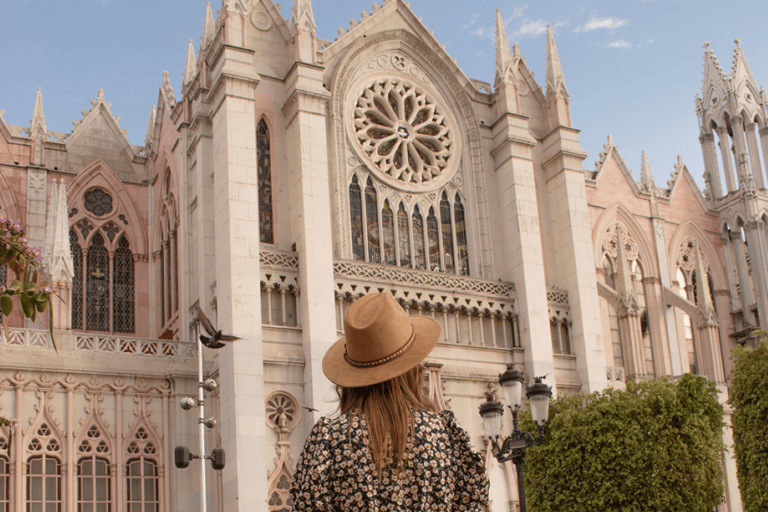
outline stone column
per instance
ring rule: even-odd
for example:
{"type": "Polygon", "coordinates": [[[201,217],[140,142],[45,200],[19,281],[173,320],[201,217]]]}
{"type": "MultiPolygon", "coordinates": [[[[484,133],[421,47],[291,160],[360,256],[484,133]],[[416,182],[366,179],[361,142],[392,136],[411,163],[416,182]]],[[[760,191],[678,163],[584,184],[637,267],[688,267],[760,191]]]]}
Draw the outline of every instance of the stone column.
{"type": "MultiPolygon", "coordinates": [[[[665,323],[664,328],[667,339],[667,343],[663,351],[665,357],[668,351],[670,365],[669,371],[671,375],[681,375],[686,372],[683,363],[683,355],[686,349],[679,335],[678,322],[678,316],[674,307],[667,307],[666,302],[662,301],[658,306],[662,309],[659,313],[659,319],[663,316],[665,323]]],[[[676,278],[676,267],[669,261],[668,256],[665,222],[655,214],[653,221],[656,256],[659,268],[659,276],[661,283],[661,289],[657,291],[659,297],[663,297],[666,289],[672,289],[672,285],[676,278]]],[[[719,176],[714,175],[719,191],[719,176]]],[[[714,142],[710,134],[710,144],[714,142]]],[[[710,147],[714,152],[714,146],[710,147]]]]}
{"type": "Polygon", "coordinates": [[[764,189],[765,187],[762,169],[760,159],[760,155],[756,133],[757,124],[753,122],[746,126],[746,134],[749,157],[753,179],[757,189],[764,189]]]}
{"type": "Polygon", "coordinates": [[[255,273],[259,268],[258,184],[256,150],[256,124],[254,94],[260,79],[252,70],[253,51],[225,45],[213,67],[218,72],[209,98],[215,112],[212,117],[213,211],[213,245],[215,249],[215,273],[218,329],[241,338],[219,350],[221,443],[226,453],[227,463],[221,474],[224,510],[235,512],[245,511],[267,512],[267,470],[273,457],[268,454],[264,406],[264,371],[262,347],[261,300],[259,287],[253,285],[255,273]]]}
{"type": "Polygon", "coordinates": [[[744,241],[742,240],[741,231],[731,231],[731,243],[735,254],[735,258],[738,271],[738,276],[740,285],[739,288],[742,304],[743,317],[746,322],[755,326],[755,319],[751,307],[754,302],[754,293],[752,280],[749,274],[744,241]]]}
{"type": "MultiPolygon", "coordinates": [[[[545,375],[554,376],[554,363],[549,324],[546,294],[546,281],[532,150],[536,142],[529,134],[527,116],[507,112],[493,126],[494,144],[491,152],[495,165],[496,189],[499,199],[499,211],[503,213],[498,223],[503,243],[503,263],[500,267],[502,278],[515,282],[521,343],[524,349],[526,374],[528,379],[545,375]]],[[[555,387],[554,378],[549,378],[547,384],[555,387]]]]}
{"type": "Polygon", "coordinates": [[[548,135],[543,142],[545,149],[544,164],[555,245],[555,268],[550,272],[557,277],[557,283],[568,291],[571,325],[571,349],[576,356],[576,363],[582,390],[587,393],[603,389],[607,385],[605,355],[601,333],[600,305],[597,290],[595,267],[582,161],[586,156],[578,142],[578,131],[572,128],[560,126],[548,135]]]}
{"type": "Polygon", "coordinates": [[[713,198],[719,198],[723,196],[717,159],[717,155],[715,146],[714,137],[711,133],[700,134],[699,140],[702,146],[703,156],[705,171],[709,178],[713,198]]]}
{"type": "Polygon", "coordinates": [[[624,359],[625,379],[645,379],[647,372],[643,348],[642,334],[639,311],[634,300],[628,301],[624,299],[619,311],[618,316],[619,329],[624,359]]]}
{"type": "Polygon", "coordinates": [[[732,160],[731,157],[731,150],[729,144],[729,138],[727,130],[723,127],[718,127],[716,130],[718,134],[719,143],[721,155],[723,162],[723,171],[725,178],[728,192],[732,192],[737,190],[737,188],[734,180],[732,160]]]}
{"type": "Polygon", "coordinates": [[[336,340],[336,327],[334,309],[333,241],[336,234],[332,233],[327,134],[327,113],[329,93],[323,86],[322,68],[297,61],[286,80],[288,89],[287,99],[281,108],[286,120],[286,133],[290,195],[291,233],[299,257],[300,293],[298,300],[304,357],[304,395],[306,405],[315,409],[313,420],[317,421],[320,416],[329,414],[334,408],[332,385],[325,377],[322,370],[322,360],[327,350],[336,340]]]}
{"type": "Polygon", "coordinates": [[[765,258],[768,251],[764,234],[764,226],[762,222],[758,220],[752,220],[746,225],[747,248],[749,252],[751,267],[751,277],[754,288],[753,290],[758,311],[759,323],[758,327],[762,329],[768,329],[768,271],[765,258]]]}
{"type": "Polygon", "coordinates": [[[740,188],[743,188],[748,182],[750,177],[749,160],[745,138],[743,124],[743,118],[740,116],[736,116],[731,119],[731,124],[733,132],[733,136],[735,159],[737,167],[736,170],[740,188]]]}
{"type": "MultiPolygon", "coordinates": [[[[758,132],[761,146],[762,148],[762,154],[764,158],[768,159],[768,126],[760,128],[758,132]]],[[[768,176],[768,161],[765,161],[764,164],[766,168],[765,171],[768,176]]],[[[768,180],[764,183],[768,184],[768,180]]]]}

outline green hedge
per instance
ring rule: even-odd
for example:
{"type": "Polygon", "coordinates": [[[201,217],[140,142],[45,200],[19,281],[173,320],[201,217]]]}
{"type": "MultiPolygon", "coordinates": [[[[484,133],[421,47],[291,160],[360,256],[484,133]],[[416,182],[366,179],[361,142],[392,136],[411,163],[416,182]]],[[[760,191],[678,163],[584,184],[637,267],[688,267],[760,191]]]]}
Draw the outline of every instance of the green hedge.
{"type": "MultiPolygon", "coordinates": [[[[722,468],[723,445],[722,441],[723,409],[717,399],[717,387],[704,377],[686,374],[679,381],[661,380],[642,382],[628,381],[626,391],[610,389],[597,393],[559,398],[552,402],[548,426],[543,444],[529,449],[526,454],[525,481],[529,511],[534,512],[576,511],[711,512],[723,499],[722,468]]],[[[530,432],[533,425],[528,414],[523,423],[530,432]]]]}
{"type": "Polygon", "coordinates": [[[734,408],[732,420],[736,454],[739,485],[745,512],[762,512],[768,510],[768,342],[763,340],[754,348],[746,348],[738,347],[732,350],[734,364],[731,374],[730,397],[729,402],[734,408]]]}

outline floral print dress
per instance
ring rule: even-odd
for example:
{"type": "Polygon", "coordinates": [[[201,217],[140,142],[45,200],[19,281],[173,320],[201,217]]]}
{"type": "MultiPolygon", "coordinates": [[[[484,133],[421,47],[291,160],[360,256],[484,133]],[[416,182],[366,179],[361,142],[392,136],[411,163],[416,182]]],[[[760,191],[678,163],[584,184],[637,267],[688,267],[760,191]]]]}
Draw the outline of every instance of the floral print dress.
{"type": "Polygon", "coordinates": [[[378,512],[423,511],[427,512],[480,511],[488,502],[489,483],[482,458],[471,446],[468,435],[457,423],[452,411],[437,413],[422,410],[413,410],[415,430],[406,448],[403,470],[398,472],[386,466],[379,477],[369,448],[365,418],[357,412],[352,412],[333,419],[323,417],[316,424],[307,439],[294,475],[291,495],[294,511],[353,512],[378,512]]]}

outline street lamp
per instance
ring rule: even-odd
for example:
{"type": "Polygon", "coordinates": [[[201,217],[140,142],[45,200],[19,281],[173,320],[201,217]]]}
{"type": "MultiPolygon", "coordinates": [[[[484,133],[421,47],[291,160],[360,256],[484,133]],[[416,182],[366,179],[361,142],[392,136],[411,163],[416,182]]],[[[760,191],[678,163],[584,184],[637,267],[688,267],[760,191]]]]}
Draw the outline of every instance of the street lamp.
{"type": "Polygon", "coordinates": [[[525,457],[525,451],[527,447],[540,444],[543,438],[545,424],[548,418],[549,401],[552,395],[551,387],[542,382],[543,377],[535,377],[535,384],[526,388],[526,396],[529,400],[532,417],[538,428],[538,434],[535,438],[531,433],[519,429],[518,414],[522,404],[522,385],[525,379],[522,373],[513,369],[513,364],[508,364],[507,369],[499,378],[506,402],[513,415],[513,431],[511,435],[501,440],[501,419],[504,409],[501,403],[494,400],[489,395],[486,402],[480,405],[479,412],[483,419],[486,434],[492,444],[493,454],[500,463],[512,460],[516,468],[520,508],[520,512],[526,512],[526,504],[523,475],[523,468],[525,457]]]}

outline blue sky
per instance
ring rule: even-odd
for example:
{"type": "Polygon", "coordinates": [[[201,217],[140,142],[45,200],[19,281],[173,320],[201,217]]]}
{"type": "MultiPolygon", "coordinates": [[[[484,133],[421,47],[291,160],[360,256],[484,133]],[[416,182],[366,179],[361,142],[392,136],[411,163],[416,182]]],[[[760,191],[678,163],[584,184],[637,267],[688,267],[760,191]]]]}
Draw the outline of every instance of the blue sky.
{"type": "MultiPolygon", "coordinates": [[[[545,78],[545,25],[552,24],[570,97],[573,125],[581,131],[581,145],[589,154],[583,165],[591,170],[609,133],[638,179],[641,149],[647,152],[657,185],[664,187],[679,153],[699,184],[703,170],[693,96],[701,91],[703,43],[709,41],[725,72],[730,73],[734,37],[739,38],[758,86],[768,83],[768,31],[765,26],[768,8],[764,1],[612,0],[586,0],[519,2],[492,0],[412,0],[410,6],[470,77],[492,83],[494,70],[494,19],[496,7],[502,12],[510,45],[517,43],[540,86],[545,78]]],[[[179,95],[188,39],[198,45],[205,13],[205,0],[0,0],[0,28],[4,49],[0,56],[0,106],[7,124],[29,126],[37,87],[41,87],[48,130],[68,132],[101,87],[132,144],[143,144],[150,106],[156,103],[163,70],[169,71],[174,89],[179,95]]],[[[362,10],[371,11],[371,0],[313,0],[319,38],[334,39],[338,27],[348,27],[350,18],[359,19],[362,10]]],[[[282,7],[283,16],[290,17],[291,2],[287,0],[282,7]]],[[[221,2],[213,0],[214,13],[221,2]]]]}

